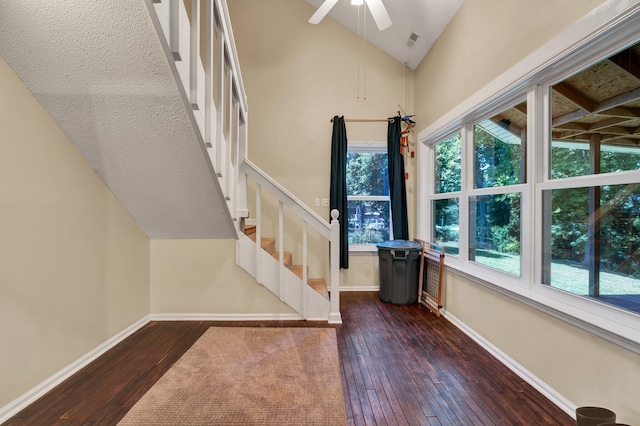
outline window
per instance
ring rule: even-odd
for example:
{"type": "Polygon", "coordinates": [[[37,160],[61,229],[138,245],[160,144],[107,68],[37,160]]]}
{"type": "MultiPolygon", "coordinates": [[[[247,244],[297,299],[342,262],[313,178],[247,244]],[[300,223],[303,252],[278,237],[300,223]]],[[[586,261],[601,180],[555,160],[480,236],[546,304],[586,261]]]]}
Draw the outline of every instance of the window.
{"type": "Polygon", "coordinates": [[[450,123],[437,129],[427,129],[421,136],[426,149],[422,155],[423,188],[419,193],[419,222],[429,224],[418,237],[444,244],[449,256],[447,267],[480,284],[521,301],[640,353],[640,208],[640,36],[635,29],[640,23],[640,13],[636,13],[611,26],[608,31],[566,44],[566,57],[552,56],[557,62],[542,62],[540,68],[514,82],[504,76],[505,92],[499,92],[488,101],[479,94],[472,105],[464,104],[451,112],[466,111],[463,116],[449,117],[450,123]]]}
{"type": "Polygon", "coordinates": [[[526,151],[527,103],[523,101],[510,108],[505,109],[498,114],[480,121],[473,126],[473,156],[474,164],[473,188],[468,189],[469,211],[469,246],[468,259],[481,265],[517,276],[521,276],[521,192],[511,189],[526,182],[526,151]]]}
{"type": "Polygon", "coordinates": [[[634,311],[640,312],[640,184],[629,184],[548,190],[544,197],[550,204],[543,210],[549,213],[549,220],[545,256],[543,267],[543,283],[562,290],[634,311]]]}
{"type": "Polygon", "coordinates": [[[521,127],[511,123],[511,119],[503,118],[502,114],[474,125],[474,144],[475,176],[474,183],[475,188],[487,188],[525,183],[524,168],[525,164],[524,157],[524,145],[521,139],[526,128],[526,103],[523,103],[507,112],[514,114],[518,114],[521,127]]]}
{"type": "Polygon", "coordinates": [[[461,134],[458,133],[435,146],[435,180],[436,184],[434,189],[435,193],[448,193],[459,192],[461,188],[461,134]]]}
{"type": "Polygon", "coordinates": [[[520,193],[508,193],[498,195],[470,196],[470,221],[469,260],[519,277],[521,272],[520,245],[520,193]]]}
{"type": "Polygon", "coordinates": [[[542,192],[543,244],[542,284],[640,313],[640,184],[638,178],[623,172],[640,170],[640,95],[640,43],[636,43],[550,86],[550,158],[549,177],[553,182],[542,192]]]}
{"type": "Polygon", "coordinates": [[[441,195],[432,201],[432,216],[434,220],[432,233],[435,237],[434,242],[444,247],[446,253],[456,257],[459,253],[459,193],[461,189],[461,134],[457,133],[435,146],[435,183],[434,192],[441,195]]]}
{"type": "Polygon", "coordinates": [[[434,229],[433,233],[436,243],[444,248],[446,253],[451,256],[458,256],[459,252],[459,202],[458,198],[448,198],[433,200],[433,207],[434,229]]]}
{"type": "Polygon", "coordinates": [[[349,229],[348,236],[350,251],[375,251],[377,243],[383,242],[391,239],[390,228],[390,202],[388,176],[388,160],[386,143],[371,143],[367,144],[349,144],[347,156],[346,174],[347,188],[348,224],[349,229]]]}

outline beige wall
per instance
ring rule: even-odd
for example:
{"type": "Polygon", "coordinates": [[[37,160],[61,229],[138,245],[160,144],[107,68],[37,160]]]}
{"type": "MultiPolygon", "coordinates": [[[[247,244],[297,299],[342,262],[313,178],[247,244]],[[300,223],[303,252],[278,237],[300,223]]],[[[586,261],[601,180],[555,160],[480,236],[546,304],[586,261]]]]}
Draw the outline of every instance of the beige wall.
{"type": "Polygon", "coordinates": [[[236,240],[151,240],[151,314],[158,314],[262,314],[290,314],[294,311],[283,303],[272,293],[264,287],[256,284],[255,280],[235,263],[236,247],[236,240]]]}
{"type": "MultiPolygon", "coordinates": [[[[325,18],[318,26],[306,22],[316,9],[302,0],[232,0],[228,5],[249,103],[249,158],[324,218],[329,219],[329,208],[313,207],[315,198],[329,198],[331,136],[332,126],[329,120],[335,115],[343,115],[348,118],[384,118],[396,115],[399,104],[411,114],[413,107],[413,71],[405,69],[404,65],[363,40],[330,17],[325,18]],[[406,98],[407,75],[411,94],[406,98]]],[[[386,141],[387,123],[346,123],[349,141],[386,141]]],[[[348,273],[342,273],[342,285],[373,285],[370,281],[361,277],[378,276],[371,271],[371,262],[355,259],[348,273]]],[[[407,160],[410,227],[413,236],[415,160],[407,160]]],[[[327,248],[323,245],[311,254],[311,276],[326,267],[327,248]]],[[[301,256],[299,247],[293,247],[294,256],[301,256]]],[[[277,204],[272,204],[272,211],[277,211],[277,204]]]]}
{"type": "MultiPolygon", "coordinates": [[[[447,310],[576,405],[597,405],[611,408],[618,413],[620,421],[632,422],[640,420],[640,357],[622,348],[506,297],[499,295],[451,272],[445,277],[447,287],[445,305],[447,310]]],[[[416,71],[416,109],[420,119],[418,128],[423,129],[531,53],[537,48],[602,3],[602,0],[577,2],[566,0],[517,1],[487,0],[467,0],[416,71]]]]}
{"type": "Polygon", "coordinates": [[[4,406],[149,313],[149,240],[5,62],[0,58],[0,394],[0,407],[4,406]]]}
{"type": "Polygon", "coordinates": [[[605,0],[535,0],[466,0],[443,33],[425,57],[416,71],[416,110],[419,114],[418,131],[423,129],[531,53],[536,49],[593,9],[605,0]]]}
{"type": "Polygon", "coordinates": [[[446,276],[445,309],[505,353],[576,406],[595,405],[610,408],[618,414],[618,421],[631,422],[640,420],[640,356],[596,336],[474,283],[449,271],[446,276]]]}

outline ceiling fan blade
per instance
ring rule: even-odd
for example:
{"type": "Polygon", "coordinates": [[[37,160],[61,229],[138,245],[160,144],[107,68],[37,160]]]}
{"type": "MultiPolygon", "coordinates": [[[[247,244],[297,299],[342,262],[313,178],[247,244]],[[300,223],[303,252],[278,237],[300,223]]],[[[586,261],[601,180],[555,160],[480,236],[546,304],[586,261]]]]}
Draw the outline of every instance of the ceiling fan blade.
{"type": "Polygon", "coordinates": [[[338,1],[339,0],[325,0],[324,2],[311,17],[308,22],[312,24],[318,24],[329,12],[338,1]]]}
{"type": "Polygon", "coordinates": [[[382,31],[388,28],[392,25],[392,21],[381,0],[365,0],[368,7],[379,30],[382,31]]]}

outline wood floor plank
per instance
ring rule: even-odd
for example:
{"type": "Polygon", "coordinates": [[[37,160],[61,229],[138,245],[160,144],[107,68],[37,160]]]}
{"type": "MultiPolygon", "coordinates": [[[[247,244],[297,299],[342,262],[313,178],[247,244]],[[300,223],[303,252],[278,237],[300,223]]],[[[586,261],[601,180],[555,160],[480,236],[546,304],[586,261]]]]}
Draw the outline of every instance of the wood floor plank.
{"type": "Polygon", "coordinates": [[[575,421],[511,371],[444,318],[437,318],[421,305],[394,305],[381,302],[376,292],[346,292],[341,294],[342,326],[337,326],[319,322],[289,321],[253,321],[223,322],[215,321],[151,322],[3,424],[7,426],[42,425],[115,425],[147,391],[193,344],[210,326],[231,327],[336,327],[347,422],[351,425],[568,425],[575,425],[575,421]]]}

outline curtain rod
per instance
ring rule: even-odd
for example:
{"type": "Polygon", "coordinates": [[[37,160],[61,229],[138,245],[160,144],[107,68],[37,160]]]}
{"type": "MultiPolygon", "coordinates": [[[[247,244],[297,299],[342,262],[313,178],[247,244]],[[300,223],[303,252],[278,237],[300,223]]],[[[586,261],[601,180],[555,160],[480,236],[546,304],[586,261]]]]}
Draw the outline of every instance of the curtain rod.
{"type": "MultiPolygon", "coordinates": [[[[345,118],[344,121],[347,122],[393,122],[393,118],[345,118]]],[[[333,122],[333,118],[331,118],[329,122],[333,122]]]]}

